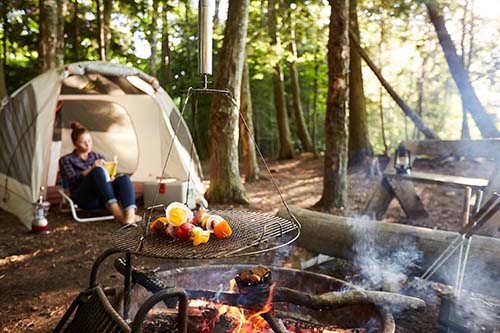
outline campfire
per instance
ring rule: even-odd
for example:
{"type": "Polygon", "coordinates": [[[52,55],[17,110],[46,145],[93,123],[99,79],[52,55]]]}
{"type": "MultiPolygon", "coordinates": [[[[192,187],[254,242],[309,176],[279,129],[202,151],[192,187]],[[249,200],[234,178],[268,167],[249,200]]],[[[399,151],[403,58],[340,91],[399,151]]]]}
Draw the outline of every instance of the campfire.
{"type": "MultiPolygon", "coordinates": [[[[416,308],[423,305],[421,300],[395,294],[359,290],[346,282],[324,275],[292,269],[241,265],[235,266],[215,265],[179,269],[155,273],[133,270],[132,279],[142,287],[134,288],[132,299],[138,305],[153,292],[172,286],[184,288],[189,296],[187,332],[260,332],[264,333],[271,332],[395,332],[393,315],[383,306],[397,303],[416,308]]],[[[143,332],[176,332],[178,325],[178,308],[173,304],[164,304],[151,310],[143,325],[143,332]]],[[[124,262],[119,260],[115,264],[119,271],[123,272],[124,262]]]]}

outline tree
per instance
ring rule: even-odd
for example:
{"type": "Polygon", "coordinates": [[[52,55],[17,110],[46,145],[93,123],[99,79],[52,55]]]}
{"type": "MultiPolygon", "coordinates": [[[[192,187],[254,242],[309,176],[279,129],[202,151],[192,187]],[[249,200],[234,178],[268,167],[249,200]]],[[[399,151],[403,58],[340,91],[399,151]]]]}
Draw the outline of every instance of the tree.
{"type": "Polygon", "coordinates": [[[104,0],[103,9],[102,31],[103,45],[104,55],[105,55],[104,59],[109,59],[110,55],[111,32],[111,17],[113,6],[113,0],[104,0]]]}
{"type": "MultiPolygon", "coordinates": [[[[215,95],[212,101],[209,123],[210,157],[210,186],[205,196],[210,202],[227,203],[248,203],[248,199],[244,188],[240,180],[238,152],[238,109],[229,99],[219,95],[215,95]]],[[[249,7],[249,0],[234,0],[229,2],[228,16],[224,33],[224,39],[217,71],[215,89],[229,89],[233,95],[235,101],[239,104],[242,75],[244,63],[249,7]]]]}
{"type": "Polygon", "coordinates": [[[96,8],[96,18],[97,30],[97,34],[98,52],[99,60],[105,61],[106,59],[105,49],[104,42],[104,29],[102,15],[101,4],[101,0],[95,0],[96,8]]]}
{"type": "Polygon", "coordinates": [[[328,73],[329,81],[328,86],[327,109],[325,124],[325,148],[323,190],[321,199],[314,205],[324,210],[343,209],[347,204],[347,170],[348,150],[347,109],[349,69],[349,0],[329,0],[331,9],[328,48],[328,73]]]}
{"type": "Polygon", "coordinates": [[[57,55],[58,45],[60,37],[59,18],[60,9],[56,0],[40,0],[39,4],[40,8],[39,27],[40,25],[39,54],[39,71],[44,72],[50,69],[58,67],[62,65],[63,57],[57,55]]]}
{"type": "Polygon", "coordinates": [[[479,100],[470,82],[469,76],[463,65],[462,61],[458,55],[454,44],[447,30],[444,17],[440,8],[435,0],[428,0],[425,4],[427,8],[430,19],[436,31],[439,41],[444,53],[451,74],[458,88],[463,103],[473,118],[483,137],[500,137],[500,133],[496,127],[495,123],[491,117],[486,111],[479,100]]]}
{"type": "Polygon", "coordinates": [[[72,9],[73,10],[72,29],[73,38],[72,41],[72,55],[71,60],[72,58],[75,62],[76,61],[80,60],[80,34],[81,28],[79,16],[80,9],[79,6],[79,1],[77,0],[73,0],[73,4],[72,9]]]}
{"type": "Polygon", "coordinates": [[[4,97],[6,97],[8,94],[5,82],[4,68],[3,63],[3,58],[0,62],[0,101],[2,101],[4,97]]]}
{"type": "Polygon", "coordinates": [[[153,0],[151,10],[151,19],[149,33],[149,40],[151,53],[150,60],[149,73],[153,76],[157,76],[157,71],[156,66],[158,61],[157,48],[158,40],[158,36],[157,32],[158,30],[158,26],[157,22],[158,20],[156,16],[158,12],[158,0],[153,0]]]}
{"type": "MultiPolygon", "coordinates": [[[[349,94],[349,166],[361,166],[367,157],[373,156],[373,149],[369,141],[368,126],[362,71],[361,58],[358,52],[354,48],[350,48],[349,94]]],[[[350,24],[350,28],[354,35],[359,39],[359,30],[357,12],[357,0],[350,0],[349,18],[350,24]]]]}
{"type": "Polygon", "coordinates": [[[273,83],[274,101],[277,114],[278,127],[279,131],[279,141],[280,145],[278,158],[283,159],[294,158],[294,153],[289,124],[288,116],[285,99],[284,84],[284,78],[280,63],[280,52],[278,51],[281,47],[281,43],[277,31],[276,0],[268,0],[268,30],[271,40],[270,44],[271,46],[272,58],[274,58],[275,63],[273,67],[272,78],[273,83]]]}
{"type": "Polygon", "coordinates": [[[168,10],[168,0],[164,0],[162,10],[162,30],[161,47],[160,70],[159,79],[162,86],[170,93],[170,85],[172,81],[171,65],[171,58],[169,40],[169,29],[168,31],[169,24],[167,16],[168,10]]]}
{"type": "Polygon", "coordinates": [[[299,78],[297,68],[297,61],[298,55],[295,37],[295,25],[293,15],[291,13],[290,18],[291,24],[290,29],[291,37],[289,45],[289,50],[291,55],[290,68],[290,76],[293,100],[294,117],[297,128],[298,135],[304,150],[311,153],[313,149],[312,141],[304,119],[302,107],[299,78]]]}
{"type": "Polygon", "coordinates": [[[240,137],[242,149],[245,178],[246,182],[252,182],[258,180],[260,177],[260,172],[257,160],[254,138],[253,114],[249,78],[249,72],[247,59],[245,58],[244,67],[242,76],[241,91],[241,115],[239,124],[240,130],[240,137]]]}

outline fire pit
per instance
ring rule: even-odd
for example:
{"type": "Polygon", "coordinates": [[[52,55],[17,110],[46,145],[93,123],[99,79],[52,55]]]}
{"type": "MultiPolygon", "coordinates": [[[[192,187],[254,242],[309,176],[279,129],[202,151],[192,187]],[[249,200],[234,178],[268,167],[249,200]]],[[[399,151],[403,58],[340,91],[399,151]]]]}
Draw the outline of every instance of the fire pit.
{"type": "MultiPolygon", "coordinates": [[[[364,291],[356,290],[356,287],[344,281],[328,276],[310,272],[284,268],[272,267],[269,272],[272,276],[271,291],[263,307],[262,299],[254,295],[251,287],[247,290],[231,293],[235,276],[241,276],[241,272],[255,272],[255,266],[245,265],[212,265],[177,269],[153,273],[143,273],[134,271],[133,278],[142,285],[147,285],[147,289],[154,292],[155,286],[159,289],[168,286],[185,288],[190,299],[188,332],[256,332],[255,326],[248,328],[240,322],[235,322],[234,315],[226,315],[228,310],[220,308],[229,306],[240,313],[247,311],[265,319],[264,323],[258,331],[263,332],[374,332],[388,333],[396,331],[392,314],[383,306],[363,296],[364,291]],[[339,295],[345,295],[349,300],[340,300],[339,295]]],[[[162,309],[155,308],[151,311],[143,326],[144,332],[175,332],[175,311],[166,307],[162,309]]],[[[136,287],[132,294],[133,303],[139,304],[152,294],[143,287],[136,287]]],[[[256,295],[265,287],[258,285],[256,295]]]]}

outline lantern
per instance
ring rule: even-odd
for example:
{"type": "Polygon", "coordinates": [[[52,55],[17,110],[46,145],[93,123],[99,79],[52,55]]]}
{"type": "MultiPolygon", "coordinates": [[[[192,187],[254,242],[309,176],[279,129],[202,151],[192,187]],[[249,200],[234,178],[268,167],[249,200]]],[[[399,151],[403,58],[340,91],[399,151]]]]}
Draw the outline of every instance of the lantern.
{"type": "Polygon", "coordinates": [[[412,167],[411,162],[411,155],[410,151],[406,149],[406,147],[402,144],[400,144],[396,150],[395,152],[394,165],[397,174],[409,174],[412,167]]]}

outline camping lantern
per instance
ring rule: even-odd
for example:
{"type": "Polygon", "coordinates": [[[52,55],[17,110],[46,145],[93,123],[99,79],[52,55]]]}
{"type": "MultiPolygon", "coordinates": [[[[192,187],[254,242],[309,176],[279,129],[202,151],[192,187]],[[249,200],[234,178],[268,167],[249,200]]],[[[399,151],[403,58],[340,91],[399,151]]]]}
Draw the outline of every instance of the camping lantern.
{"type": "Polygon", "coordinates": [[[43,185],[40,189],[40,193],[39,200],[34,203],[35,208],[34,215],[34,219],[32,223],[32,232],[38,234],[48,234],[48,222],[46,218],[50,206],[49,202],[44,200],[43,194],[44,190],[43,185]]]}
{"type": "Polygon", "coordinates": [[[402,144],[400,144],[396,150],[395,152],[394,167],[396,169],[396,173],[399,174],[409,174],[412,167],[411,162],[411,152],[402,144]]]}

